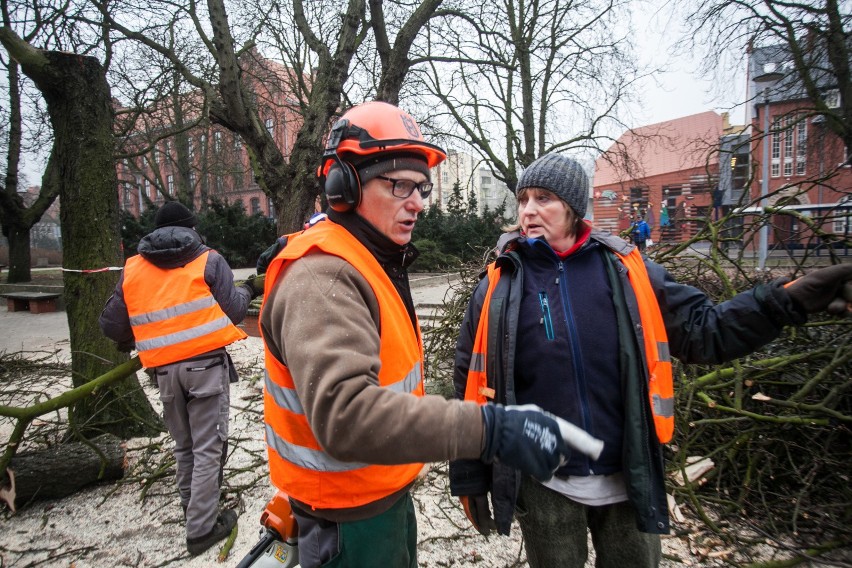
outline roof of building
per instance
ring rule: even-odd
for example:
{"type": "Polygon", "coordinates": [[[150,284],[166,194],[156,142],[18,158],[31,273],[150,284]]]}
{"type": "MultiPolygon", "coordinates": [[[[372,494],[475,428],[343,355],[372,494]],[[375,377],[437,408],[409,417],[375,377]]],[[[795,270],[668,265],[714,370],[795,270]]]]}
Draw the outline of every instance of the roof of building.
{"type": "Polygon", "coordinates": [[[595,163],[594,188],[651,177],[662,174],[706,167],[712,148],[717,148],[724,129],[723,117],[712,110],[701,113],[629,130],[622,135],[595,163]]]}

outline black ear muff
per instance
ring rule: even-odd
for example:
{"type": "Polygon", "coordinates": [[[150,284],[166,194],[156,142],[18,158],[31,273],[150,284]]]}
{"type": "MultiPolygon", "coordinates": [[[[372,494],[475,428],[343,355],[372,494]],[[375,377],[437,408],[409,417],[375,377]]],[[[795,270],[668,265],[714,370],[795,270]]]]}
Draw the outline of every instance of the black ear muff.
{"type": "Polygon", "coordinates": [[[329,206],[334,210],[340,212],[350,211],[357,207],[360,202],[361,196],[360,182],[355,168],[350,164],[341,160],[335,155],[336,163],[332,165],[323,181],[324,190],[329,206]]]}
{"type": "Polygon", "coordinates": [[[326,195],[329,206],[335,211],[344,212],[352,210],[360,203],[361,195],[360,183],[356,169],[350,164],[342,160],[337,152],[338,146],[343,139],[351,135],[355,135],[362,130],[355,127],[352,133],[348,119],[340,119],[332,127],[323,156],[322,164],[326,165],[330,159],[334,161],[325,176],[320,176],[320,182],[326,195]]]}

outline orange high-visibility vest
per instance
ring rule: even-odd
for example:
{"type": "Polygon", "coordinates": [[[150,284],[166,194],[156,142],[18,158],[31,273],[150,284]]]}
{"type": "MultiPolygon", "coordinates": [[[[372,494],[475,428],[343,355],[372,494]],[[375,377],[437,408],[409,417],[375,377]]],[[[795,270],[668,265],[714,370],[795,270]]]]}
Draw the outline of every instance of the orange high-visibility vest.
{"type": "Polygon", "coordinates": [[[183,267],[165,269],[158,267],[140,255],[135,255],[126,261],[122,288],[138,354],[143,366],[147,368],[160,366],[186,359],[226,346],[248,336],[234,325],[218,304],[204,278],[209,250],[183,267]]]}
{"type": "MultiPolygon", "coordinates": [[[[297,500],[316,508],[349,508],[361,506],[392,494],[412,482],[423,464],[381,465],[340,461],[326,453],[315,438],[301,404],[290,370],[265,349],[266,376],[264,392],[264,416],[270,475],[275,486],[297,500]]],[[[373,255],[353,236],[339,225],[327,220],[289,238],[286,246],[269,265],[265,281],[265,298],[269,297],[272,287],[287,264],[317,250],[346,259],[369,282],[378,301],[380,316],[380,351],[381,367],[378,374],[379,386],[399,392],[423,396],[423,349],[420,335],[414,328],[404,304],[392,283],[373,255]]],[[[294,346],[301,350],[307,346],[294,346]]]]}
{"type": "MultiPolygon", "coordinates": [[[[674,408],[672,366],[666,332],[659,306],[653,291],[644,263],[638,250],[634,248],[628,255],[617,254],[628,269],[628,277],[638,301],[642,325],[648,378],[649,403],[653,415],[656,434],[661,444],[671,441],[674,429],[674,408]]],[[[488,354],[488,325],[490,300],[500,278],[501,270],[492,263],[487,270],[488,286],[474,340],[464,399],[484,404],[495,397],[494,389],[489,386],[487,376],[488,354]]]]}

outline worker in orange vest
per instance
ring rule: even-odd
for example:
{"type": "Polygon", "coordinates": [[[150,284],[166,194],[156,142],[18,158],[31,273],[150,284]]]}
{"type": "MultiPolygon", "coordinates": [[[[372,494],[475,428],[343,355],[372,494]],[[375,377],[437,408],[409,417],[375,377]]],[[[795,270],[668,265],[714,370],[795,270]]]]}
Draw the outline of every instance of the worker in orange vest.
{"type": "Polygon", "coordinates": [[[662,448],[673,436],[674,418],[671,355],[689,363],[715,363],[743,356],[776,338],[784,325],[805,323],[807,314],[827,309],[835,314],[849,313],[850,304],[840,296],[844,285],[852,287],[852,263],[816,270],[784,286],[784,280],[764,284],[717,305],[696,288],[679,284],[659,265],[643,258],[636,247],[617,237],[594,229],[583,218],[588,204],[589,178],[578,160],[556,153],[539,157],[523,171],[516,186],[518,226],[500,239],[501,252],[476,288],[468,306],[457,345],[454,379],[457,397],[482,403],[534,404],[578,426],[605,442],[601,456],[595,462],[575,451],[550,480],[537,480],[506,464],[487,465],[478,460],[455,460],[450,463],[451,492],[461,498],[472,524],[485,536],[493,530],[507,535],[516,510],[531,567],[583,568],[587,561],[587,538],[590,531],[598,567],[657,567],[661,558],[660,535],[669,531],[662,448]]]}
{"type": "Polygon", "coordinates": [[[286,244],[268,264],[260,321],[268,376],[264,388],[264,410],[270,474],[274,485],[288,496],[298,526],[299,560],[302,568],[313,568],[334,561],[335,566],[361,567],[370,566],[416,567],[416,522],[410,490],[424,463],[459,458],[501,461],[543,480],[549,478],[569,452],[560,425],[569,426],[533,407],[519,408],[444,399],[424,392],[422,340],[406,271],[418,255],[410,236],[432,188],[429,171],[447,157],[443,150],[425,141],[414,118],[396,106],[381,102],[368,102],[350,109],[333,125],[318,174],[329,204],[328,218],[288,238],[286,244]]]}
{"type": "Polygon", "coordinates": [[[228,535],[236,523],[236,513],[229,509],[219,511],[220,490],[227,449],[230,382],[237,381],[237,374],[225,347],[247,336],[237,325],[245,316],[250,301],[262,292],[252,278],[235,288],[232,270],[222,256],[205,245],[195,230],[196,217],[187,207],[176,201],[167,201],[156,213],[154,231],[142,238],[137,249],[139,254],[128,258],[115,290],[107,302],[99,321],[103,333],[128,352],[135,347],[142,364],[158,383],[165,423],[175,443],[176,481],[186,521],[186,548],[191,555],[198,555],[228,535]]]}

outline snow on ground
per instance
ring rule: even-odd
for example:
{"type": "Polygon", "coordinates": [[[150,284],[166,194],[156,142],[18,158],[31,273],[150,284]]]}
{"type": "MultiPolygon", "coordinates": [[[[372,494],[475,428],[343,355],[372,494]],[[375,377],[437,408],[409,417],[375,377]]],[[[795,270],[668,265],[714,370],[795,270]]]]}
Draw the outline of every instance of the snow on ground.
{"type": "MultiPolygon", "coordinates": [[[[239,511],[238,534],[228,557],[219,564],[219,545],[192,559],[186,551],[183,518],[174,484],[174,472],[168,433],[152,439],[132,439],[128,444],[128,473],[120,483],[92,486],[66,499],[34,502],[14,515],[0,505],[0,567],[55,567],[92,568],[128,566],[139,567],[179,566],[183,567],[236,566],[259,537],[261,511],[274,492],[268,480],[262,422],[262,389],[263,360],[261,339],[251,337],[228,348],[242,377],[231,390],[230,454],[225,472],[224,504],[239,511]]],[[[474,565],[492,567],[527,566],[519,529],[515,526],[510,537],[481,537],[468,523],[456,499],[449,496],[446,462],[434,465],[414,491],[419,530],[418,564],[425,567],[474,565]]],[[[667,537],[662,540],[666,557],[662,566],[721,566],[726,550],[720,543],[704,543],[704,548],[684,538],[667,537]],[[714,551],[721,559],[712,561],[706,554],[714,551]]],[[[159,410],[158,394],[143,372],[138,373],[154,406],[159,410]]],[[[10,423],[0,423],[0,434],[7,440],[10,423]]]]}

